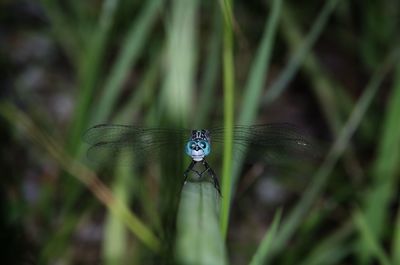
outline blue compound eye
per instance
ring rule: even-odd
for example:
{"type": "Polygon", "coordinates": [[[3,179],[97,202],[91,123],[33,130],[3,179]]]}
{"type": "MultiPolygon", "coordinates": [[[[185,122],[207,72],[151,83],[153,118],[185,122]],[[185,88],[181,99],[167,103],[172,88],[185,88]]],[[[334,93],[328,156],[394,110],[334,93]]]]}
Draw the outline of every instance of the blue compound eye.
{"type": "Polygon", "coordinates": [[[199,144],[199,145],[203,150],[206,146],[206,142],[204,141],[200,141],[199,144]]]}
{"type": "Polygon", "coordinates": [[[193,149],[196,147],[196,143],[194,141],[190,141],[192,142],[189,142],[190,148],[193,149]]]}

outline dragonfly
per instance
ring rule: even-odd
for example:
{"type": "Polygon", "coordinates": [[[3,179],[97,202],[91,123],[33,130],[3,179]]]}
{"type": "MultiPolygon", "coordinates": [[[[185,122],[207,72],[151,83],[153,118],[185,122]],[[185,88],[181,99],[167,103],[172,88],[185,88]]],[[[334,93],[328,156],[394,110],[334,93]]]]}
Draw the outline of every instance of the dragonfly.
{"type": "MultiPolygon", "coordinates": [[[[224,127],[214,127],[207,129],[182,129],[160,128],[146,128],[132,125],[100,124],[90,128],[84,133],[83,140],[90,145],[87,151],[87,156],[90,161],[101,163],[117,158],[122,160],[127,158],[128,164],[134,164],[136,160],[132,159],[132,155],[136,154],[137,161],[158,153],[162,160],[161,150],[172,152],[180,150],[191,158],[191,162],[183,173],[183,185],[187,181],[190,173],[195,173],[201,180],[207,176],[211,178],[216,189],[221,196],[219,180],[217,175],[206,159],[212,152],[212,146],[223,143],[224,127]],[[194,169],[200,164],[203,170],[194,169]]],[[[271,123],[247,126],[233,126],[233,143],[235,152],[247,152],[247,157],[273,163],[282,159],[295,157],[299,158],[312,156],[314,152],[314,146],[306,135],[294,125],[287,123],[271,123]]]]}

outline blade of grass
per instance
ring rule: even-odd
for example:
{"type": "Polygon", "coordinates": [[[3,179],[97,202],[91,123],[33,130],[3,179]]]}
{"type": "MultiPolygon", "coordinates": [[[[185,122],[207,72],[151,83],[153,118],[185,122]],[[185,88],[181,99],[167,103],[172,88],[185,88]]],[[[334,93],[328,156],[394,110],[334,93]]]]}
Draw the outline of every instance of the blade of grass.
{"type": "Polygon", "coordinates": [[[189,113],[192,113],[194,84],[194,78],[196,70],[196,62],[197,58],[196,49],[197,29],[196,31],[198,1],[194,1],[174,0],[172,7],[172,20],[167,29],[167,43],[166,58],[167,70],[161,97],[163,107],[161,111],[166,113],[169,119],[173,121],[177,121],[179,126],[184,126],[188,120],[189,113]]]}
{"type": "Polygon", "coordinates": [[[113,0],[106,0],[103,4],[101,13],[98,24],[93,34],[88,39],[84,54],[79,62],[79,78],[80,86],[78,90],[77,103],[75,110],[71,132],[68,146],[68,150],[73,154],[75,154],[81,143],[81,135],[87,120],[91,101],[94,97],[93,94],[99,76],[109,34],[114,21],[115,12],[119,1],[113,0]]]}
{"type": "Polygon", "coordinates": [[[220,222],[223,238],[226,238],[227,234],[229,217],[232,186],[232,162],[233,140],[234,107],[234,96],[235,76],[234,67],[233,44],[232,9],[232,0],[224,0],[222,4],[222,13],[224,14],[223,33],[223,50],[222,54],[223,66],[223,83],[224,105],[224,131],[222,176],[222,212],[220,222]]]}
{"type": "MultiPolygon", "coordinates": [[[[160,63],[163,58],[162,55],[163,53],[161,49],[148,64],[147,70],[144,74],[140,84],[134,91],[134,93],[130,96],[130,100],[117,112],[115,118],[112,120],[116,123],[130,123],[137,120],[135,118],[140,116],[140,110],[145,110],[150,105],[154,106],[153,102],[156,97],[157,88],[160,75],[161,67],[160,63]]],[[[158,205],[157,201],[152,194],[141,189],[136,190],[141,204],[146,206],[144,209],[148,218],[154,227],[160,228],[158,210],[158,205]]],[[[147,117],[155,117],[154,113],[149,110],[146,114],[147,117]]],[[[152,124],[147,122],[147,118],[144,118],[143,124],[152,124]]],[[[139,183],[142,185],[145,183],[139,183]]]]}
{"type": "Polygon", "coordinates": [[[161,68],[160,65],[162,57],[160,52],[151,59],[147,69],[138,87],[132,90],[132,94],[128,96],[129,100],[118,110],[113,119],[114,123],[128,123],[132,122],[139,113],[139,112],[144,105],[149,102],[155,97],[156,87],[161,68]]]}
{"type": "Polygon", "coordinates": [[[272,3],[271,10],[265,25],[263,35],[250,69],[248,78],[245,86],[241,111],[238,120],[238,124],[244,125],[253,123],[256,116],[259,104],[254,104],[261,101],[260,100],[266,79],[267,79],[270,61],[278,24],[281,14],[282,4],[283,0],[274,0],[272,3]]]}
{"type": "MultiPolygon", "coordinates": [[[[165,59],[165,75],[160,96],[160,106],[158,109],[159,120],[156,124],[168,127],[187,127],[190,116],[193,111],[194,92],[197,55],[197,18],[199,1],[174,0],[172,3],[171,20],[167,28],[167,39],[165,59]]],[[[162,179],[161,187],[162,207],[165,215],[176,212],[176,208],[170,208],[177,205],[179,197],[176,196],[179,192],[184,170],[180,151],[175,158],[168,155],[163,163],[167,167],[162,170],[165,175],[162,179]],[[175,178],[178,171],[182,178],[175,178]],[[175,166],[167,165],[171,163],[177,164],[175,166]],[[167,168],[168,166],[169,170],[163,170],[167,168]]]]}
{"type": "MultiPolygon", "coordinates": [[[[377,151],[377,157],[373,166],[373,179],[372,186],[365,197],[364,208],[364,212],[370,227],[375,237],[381,239],[384,233],[384,228],[389,226],[390,205],[392,201],[397,195],[397,189],[399,181],[398,172],[400,156],[400,124],[399,120],[400,114],[400,64],[398,63],[394,78],[395,78],[391,93],[388,97],[388,103],[383,123],[377,151]]],[[[366,256],[369,255],[362,251],[359,255],[366,256]]]]}
{"type": "MultiPolygon", "coordinates": [[[[126,259],[127,248],[129,244],[126,231],[126,228],[119,218],[113,215],[107,215],[104,230],[104,235],[102,249],[103,263],[107,265],[116,265],[123,264],[126,259]]],[[[122,165],[117,165],[115,172],[116,179],[113,184],[112,190],[113,196],[120,201],[125,203],[129,201],[129,197],[132,195],[130,192],[135,176],[132,167],[126,167],[122,165]]]]}
{"type": "Polygon", "coordinates": [[[195,125],[196,128],[205,128],[207,118],[209,118],[210,111],[215,104],[212,100],[209,99],[213,97],[213,92],[215,91],[217,78],[220,72],[220,59],[221,53],[220,46],[222,41],[221,34],[222,29],[221,22],[219,7],[217,4],[214,4],[214,12],[213,31],[210,37],[209,44],[207,48],[207,58],[206,58],[203,72],[202,81],[200,88],[200,94],[197,106],[198,106],[198,114],[195,125]]]}
{"type": "Polygon", "coordinates": [[[213,185],[209,182],[187,182],[182,189],[177,221],[177,231],[176,252],[177,260],[182,264],[194,265],[227,264],[226,250],[224,240],[221,234],[219,226],[219,195],[213,185]]]}
{"type": "Polygon", "coordinates": [[[395,224],[393,240],[392,245],[392,263],[395,264],[400,264],[400,205],[397,210],[397,215],[395,224]]]}
{"type": "MultiPolygon", "coordinates": [[[[262,95],[263,88],[267,75],[269,67],[272,50],[274,43],[282,5],[282,0],[274,0],[272,4],[271,10],[264,28],[264,30],[261,42],[254,57],[254,61],[251,66],[248,79],[244,91],[242,107],[238,119],[238,124],[243,125],[249,125],[254,123],[260,103],[260,99],[262,95]]],[[[235,190],[238,177],[240,173],[245,152],[243,145],[239,148],[235,147],[235,151],[239,149],[242,151],[234,153],[235,159],[232,172],[233,178],[232,185],[233,185],[232,189],[235,190]]]]}
{"type": "Polygon", "coordinates": [[[43,147],[48,154],[67,172],[76,178],[90,190],[96,198],[108,208],[108,210],[120,218],[135,235],[150,249],[156,252],[159,250],[160,244],[157,237],[148,229],[146,225],[142,223],[138,217],[131,212],[127,206],[115,198],[109,189],[100,180],[95,173],[68,155],[55,140],[40,130],[32,121],[28,116],[9,103],[0,103],[0,114],[10,123],[17,128],[21,129],[27,137],[39,146],[43,147]]]}
{"type": "MultiPolygon", "coordinates": [[[[268,71],[269,63],[279,17],[282,0],[274,0],[270,16],[269,17],[264,30],[263,36],[250,71],[250,75],[245,87],[243,103],[238,121],[239,124],[252,124],[256,116],[259,101],[262,92],[262,88],[266,78],[266,74],[268,71]]],[[[244,151],[235,155],[236,161],[232,168],[232,176],[226,177],[223,173],[222,192],[222,209],[221,222],[222,232],[226,235],[228,224],[231,199],[231,193],[235,188],[236,184],[242,164],[244,151]],[[226,182],[224,184],[224,178],[226,182]]],[[[225,131],[232,130],[225,125],[225,131]]],[[[232,159],[232,154],[231,153],[230,162],[232,159]]]]}
{"type": "Polygon", "coordinates": [[[280,223],[282,210],[279,210],[275,215],[273,219],[273,221],[270,227],[261,242],[255,254],[254,254],[250,263],[250,265],[260,265],[264,264],[264,262],[269,253],[273,239],[274,239],[277,232],[279,223],[280,223]]]}
{"type": "Polygon", "coordinates": [[[301,64],[308,53],[320,35],[326,24],[330,16],[335,9],[339,0],[328,0],[319,14],[314,23],[310,31],[307,35],[304,41],[301,45],[296,54],[293,55],[282,73],[278,78],[272,85],[268,90],[263,99],[265,104],[268,104],[275,100],[286,89],[289,82],[291,81],[298,70],[301,64]]]}
{"type": "Polygon", "coordinates": [[[124,261],[126,261],[126,254],[128,251],[127,247],[129,246],[127,234],[124,225],[117,219],[110,215],[108,215],[105,220],[104,239],[102,243],[102,264],[110,265],[114,265],[124,264],[124,261]]]}
{"type": "MultiPolygon", "coordinates": [[[[167,38],[165,60],[165,78],[162,85],[157,112],[158,120],[156,124],[158,126],[177,128],[187,127],[190,116],[193,112],[194,89],[195,85],[194,80],[196,71],[197,49],[197,26],[199,7],[200,1],[175,0],[171,2],[170,20],[167,26],[167,38]]],[[[161,199],[159,203],[159,210],[161,217],[163,245],[163,260],[165,263],[174,264],[174,252],[176,232],[176,224],[177,212],[179,201],[179,195],[183,179],[184,165],[183,151],[173,152],[167,150],[163,150],[161,163],[160,190],[159,195],[161,199]]]]}
{"type": "Polygon", "coordinates": [[[356,104],[349,118],[340,132],[323,163],[315,174],[312,182],[299,202],[291,212],[282,226],[275,240],[273,251],[274,253],[283,249],[285,245],[294,233],[311,207],[313,203],[325,186],[329,178],[329,176],[340,157],[346,149],[351,138],[364,116],[389,69],[393,66],[394,61],[398,60],[399,50],[395,49],[394,51],[390,52],[385,61],[373,75],[367,85],[362,95],[356,104]]]}
{"type": "MultiPolygon", "coordinates": [[[[127,102],[116,115],[115,119],[112,119],[118,124],[124,124],[132,122],[142,108],[149,96],[154,94],[157,78],[160,69],[159,64],[160,58],[160,54],[157,54],[149,63],[148,69],[145,73],[139,86],[135,89],[127,102]]],[[[125,227],[119,219],[112,215],[108,215],[107,218],[104,229],[103,250],[103,259],[105,264],[122,264],[122,261],[127,259],[126,253],[128,244],[125,227]]],[[[126,167],[122,165],[117,165],[115,172],[115,179],[112,191],[115,196],[123,202],[127,202],[134,192],[138,192],[136,187],[135,191],[133,187],[138,184],[135,178],[136,176],[132,167],[126,167]]],[[[143,204],[148,206],[149,202],[142,200],[143,204]]],[[[154,221],[158,218],[152,216],[154,221]]],[[[146,211],[149,207],[145,207],[146,211]]]]}
{"type": "Polygon", "coordinates": [[[149,36],[152,26],[156,20],[158,13],[164,2],[161,0],[151,0],[145,2],[143,9],[139,14],[138,18],[133,21],[130,27],[123,45],[118,57],[111,70],[105,83],[100,100],[96,107],[96,111],[93,115],[91,122],[95,124],[103,122],[108,118],[116,103],[117,98],[121,91],[123,82],[138,58],[149,36]]]}
{"type": "Polygon", "coordinates": [[[389,259],[381,245],[379,244],[378,240],[373,233],[366,219],[366,217],[360,210],[356,210],[353,217],[354,223],[359,232],[361,237],[367,248],[366,249],[372,256],[378,259],[380,264],[385,265],[390,265],[391,263],[389,259]]]}

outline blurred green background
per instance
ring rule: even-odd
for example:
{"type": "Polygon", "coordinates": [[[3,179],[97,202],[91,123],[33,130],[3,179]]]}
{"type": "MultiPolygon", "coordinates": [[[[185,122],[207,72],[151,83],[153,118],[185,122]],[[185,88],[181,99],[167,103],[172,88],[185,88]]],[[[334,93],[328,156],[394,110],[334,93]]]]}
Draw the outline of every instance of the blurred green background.
{"type": "Polygon", "coordinates": [[[2,0],[0,4],[0,95],[1,209],[1,264],[327,264],[400,264],[400,209],[399,198],[400,154],[400,65],[399,57],[400,1],[392,0],[260,1],[130,0],[57,1],[2,0]],[[303,162],[291,169],[270,167],[261,163],[222,162],[229,150],[216,150],[211,164],[222,178],[223,198],[216,197],[210,184],[188,184],[180,195],[180,181],[187,162],[178,153],[146,166],[140,171],[118,165],[108,170],[87,166],[82,135],[87,128],[99,123],[118,123],[154,127],[167,126],[193,128],[228,125],[230,120],[243,125],[282,122],[295,124],[314,138],[323,152],[320,159],[311,165],[303,162]]]}

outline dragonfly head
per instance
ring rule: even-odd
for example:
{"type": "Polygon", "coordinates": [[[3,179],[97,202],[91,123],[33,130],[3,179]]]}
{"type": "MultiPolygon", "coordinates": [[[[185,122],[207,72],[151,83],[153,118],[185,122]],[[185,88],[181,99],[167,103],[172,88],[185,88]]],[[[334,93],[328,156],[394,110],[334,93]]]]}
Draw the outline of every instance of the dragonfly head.
{"type": "Polygon", "coordinates": [[[186,154],[188,154],[195,161],[201,161],[205,158],[204,157],[211,153],[211,149],[209,131],[207,130],[192,130],[192,134],[189,140],[186,144],[185,149],[186,154]]]}

